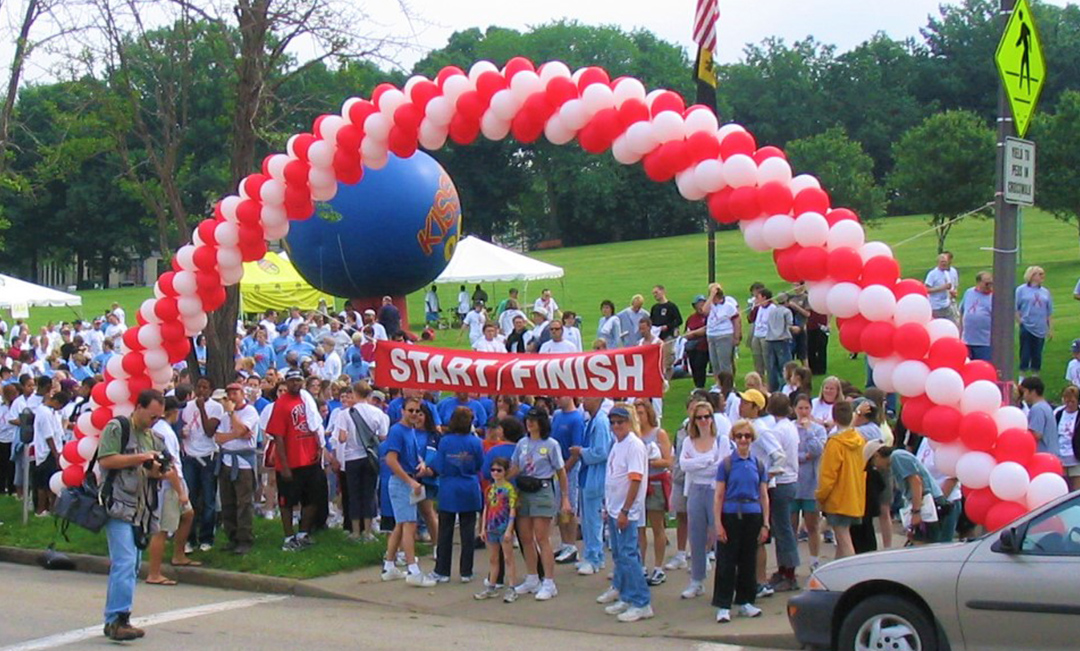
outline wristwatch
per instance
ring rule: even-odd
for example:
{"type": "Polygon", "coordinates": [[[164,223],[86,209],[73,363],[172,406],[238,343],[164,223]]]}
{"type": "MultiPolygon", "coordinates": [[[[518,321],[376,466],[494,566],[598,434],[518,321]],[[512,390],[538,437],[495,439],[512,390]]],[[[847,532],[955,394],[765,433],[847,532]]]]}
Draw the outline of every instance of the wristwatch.
{"type": "Polygon", "coordinates": [[[628,515],[629,513],[629,509],[623,508],[620,511],[620,513],[624,515],[628,515]]]}

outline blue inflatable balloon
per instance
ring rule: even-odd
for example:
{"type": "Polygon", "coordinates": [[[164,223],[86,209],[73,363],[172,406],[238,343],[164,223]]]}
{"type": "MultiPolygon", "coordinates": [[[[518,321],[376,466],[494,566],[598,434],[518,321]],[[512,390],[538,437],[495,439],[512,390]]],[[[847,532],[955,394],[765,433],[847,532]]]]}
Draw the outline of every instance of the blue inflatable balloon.
{"type": "Polygon", "coordinates": [[[292,222],[286,240],[291,260],[301,275],[314,287],[332,295],[349,298],[403,295],[421,288],[438,276],[450,260],[459,237],[461,210],[458,194],[448,174],[433,158],[420,151],[404,160],[391,153],[385,168],[378,170],[365,169],[363,179],[356,185],[339,184],[337,195],[331,201],[317,203],[315,216],[308,220],[292,222]]]}

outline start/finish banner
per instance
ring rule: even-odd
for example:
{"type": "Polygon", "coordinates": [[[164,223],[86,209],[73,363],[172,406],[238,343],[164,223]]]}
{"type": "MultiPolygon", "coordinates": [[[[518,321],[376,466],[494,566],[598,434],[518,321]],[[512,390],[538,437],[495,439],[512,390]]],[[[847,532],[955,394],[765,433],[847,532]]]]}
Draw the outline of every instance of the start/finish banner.
{"type": "Polygon", "coordinates": [[[482,353],[420,346],[380,340],[375,351],[375,383],[380,386],[500,395],[536,395],[589,397],[659,397],[663,395],[662,348],[658,344],[584,353],[551,355],[482,353]]]}

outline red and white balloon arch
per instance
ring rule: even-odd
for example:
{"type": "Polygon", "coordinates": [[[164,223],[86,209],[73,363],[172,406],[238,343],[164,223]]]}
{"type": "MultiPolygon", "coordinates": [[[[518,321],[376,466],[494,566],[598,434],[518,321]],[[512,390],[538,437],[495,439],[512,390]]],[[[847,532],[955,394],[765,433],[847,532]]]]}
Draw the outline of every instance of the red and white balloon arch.
{"type": "Polygon", "coordinates": [[[719,125],[714,113],[702,106],[687,106],[678,94],[665,90],[650,91],[632,76],[613,79],[601,67],[573,71],[557,60],[538,66],[519,56],[500,69],[489,61],[479,61],[466,72],[450,65],[433,80],[415,75],[400,89],[388,83],[377,86],[370,99],[348,98],[339,114],[317,117],[310,132],[292,136],[284,153],[266,157],[260,173],[250,175],[196,229],[192,243],[183,246],[137,314],[138,325],[124,333],[125,355],[112,358],[92,395],[93,408],[77,420],[76,439],[63,448],[62,470],[53,479],[53,488],[81,483],[102,428],[114,415],[129,415],[139,391],[168,383],[172,365],[188,356],[190,338],[207,326],[207,313],[223,304],[226,286],[240,282],[243,262],[262,259],[269,241],[286,236],[290,221],[311,218],[317,201],[333,199],[339,182],[357,184],[366,168],[381,169],[390,152],[408,158],[419,148],[438,150],[448,140],[465,145],[480,137],[535,142],[542,136],[558,146],[574,141],[591,154],[610,154],[621,164],[641,163],[650,180],[675,182],[681,195],[691,201],[706,201],[712,218],[723,224],[738,224],[750,249],[772,252],[781,278],[807,281],[811,307],[838,318],[840,341],[847,349],[868,354],[877,386],[904,396],[903,420],[910,429],[924,433],[937,443],[936,462],[943,472],[957,476],[967,492],[967,512],[974,521],[994,528],[1068,491],[1056,456],[1037,453],[1022,411],[1004,405],[992,364],[967,360],[967,350],[951,321],[933,318],[923,283],[900,279],[900,266],[886,243],[866,241],[866,233],[853,211],[834,207],[814,176],[794,175],[780,148],[758,145],[748,130],[737,124],[719,125]]]}

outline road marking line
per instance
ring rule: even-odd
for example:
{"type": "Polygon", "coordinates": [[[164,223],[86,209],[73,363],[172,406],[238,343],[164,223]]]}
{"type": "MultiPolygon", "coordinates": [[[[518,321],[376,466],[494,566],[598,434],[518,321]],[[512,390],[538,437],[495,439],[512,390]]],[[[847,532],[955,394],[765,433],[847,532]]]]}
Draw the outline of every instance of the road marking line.
{"type": "MultiPolygon", "coordinates": [[[[210,604],[164,612],[132,619],[132,624],[141,627],[147,627],[234,610],[248,608],[262,604],[282,601],[291,597],[287,595],[265,595],[262,596],[210,604]]],[[[75,643],[102,636],[103,624],[74,630],[2,648],[0,651],[36,651],[75,643]]]]}

